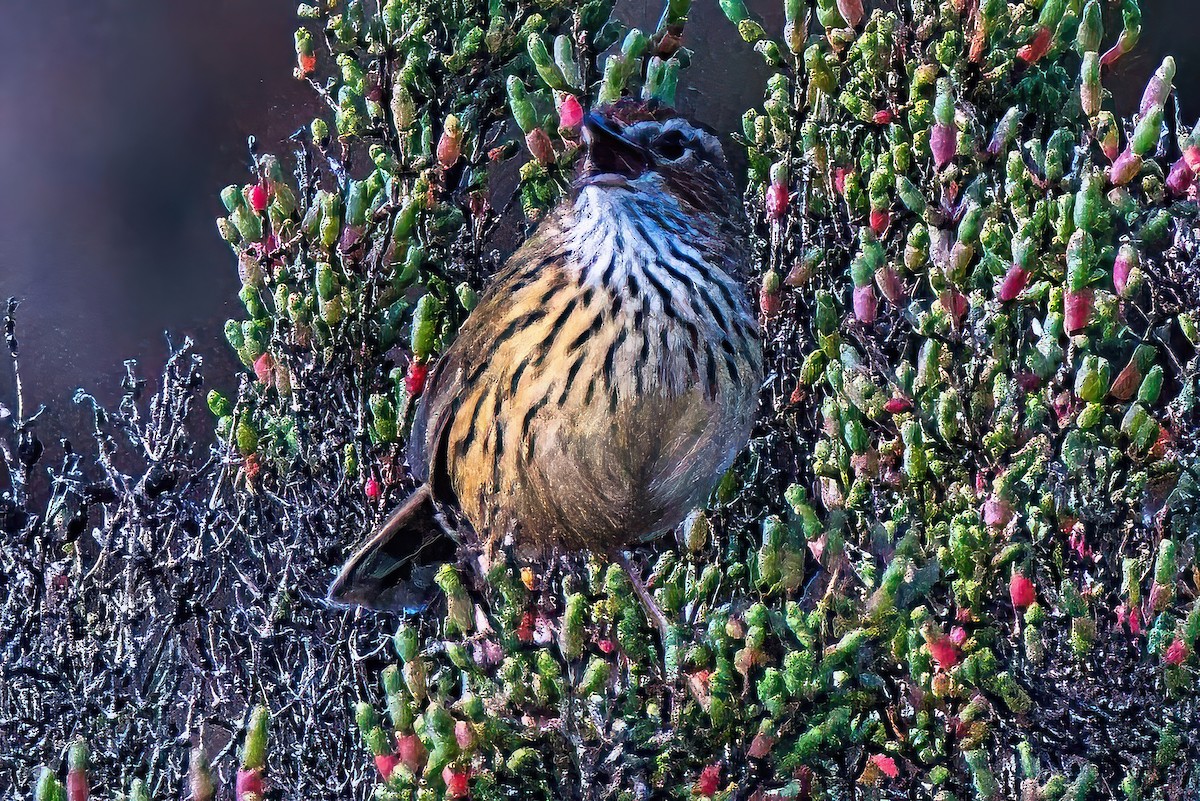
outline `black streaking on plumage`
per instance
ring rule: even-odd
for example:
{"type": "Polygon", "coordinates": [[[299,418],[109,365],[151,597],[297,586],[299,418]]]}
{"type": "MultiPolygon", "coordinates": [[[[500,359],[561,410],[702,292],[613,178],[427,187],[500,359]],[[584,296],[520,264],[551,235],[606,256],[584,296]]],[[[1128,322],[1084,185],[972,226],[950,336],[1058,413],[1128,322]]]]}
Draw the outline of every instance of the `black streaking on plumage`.
{"type": "MultiPolygon", "coordinates": [[[[585,121],[586,160],[574,189],[497,273],[451,344],[432,369],[414,419],[406,455],[414,476],[429,487],[429,503],[462,511],[485,551],[503,543],[533,552],[592,550],[607,554],[669,531],[706,497],[749,438],[762,376],[762,349],[746,283],[749,264],[748,222],[717,139],[667,110],[625,104],[589,113],[585,121]]],[[[387,580],[404,578],[396,565],[414,563],[406,552],[426,545],[422,526],[406,523],[403,514],[427,515],[425,500],[397,513],[352,559],[337,588],[342,600],[385,609],[404,596],[384,586],[387,580]]]]}

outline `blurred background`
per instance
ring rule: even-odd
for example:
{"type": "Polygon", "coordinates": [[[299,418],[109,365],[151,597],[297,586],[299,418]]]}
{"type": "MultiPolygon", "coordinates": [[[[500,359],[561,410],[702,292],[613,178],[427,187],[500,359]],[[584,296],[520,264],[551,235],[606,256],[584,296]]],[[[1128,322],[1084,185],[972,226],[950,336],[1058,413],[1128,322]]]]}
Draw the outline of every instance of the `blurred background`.
{"type": "MultiPolygon", "coordinates": [[[[27,408],[45,402],[53,417],[75,417],[68,400],[75,387],[85,387],[106,401],[119,395],[123,360],[137,356],[149,378],[158,372],[166,351],[164,334],[193,337],[205,357],[208,383],[228,388],[239,365],[222,340],[223,322],[239,313],[235,260],[215,230],[221,187],[248,179],[247,136],[256,136],[263,151],[286,152],[285,138],[321,110],[308,87],[292,78],[295,3],[287,0],[206,0],[200,3],[153,0],[42,0],[31,4],[6,0],[0,42],[9,66],[0,72],[0,297],[16,296],[23,301],[18,320],[27,408]]],[[[723,132],[737,127],[739,111],[759,99],[758,56],[744,46],[712,0],[695,0],[688,44],[698,53],[679,101],[684,111],[723,132]]],[[[1200,51],[1192,27],[1181,23],[1198,0],[1142,0],[1145,23],[1140,46],[1106,85],[1117,90],[1119,110],[1127,114],[1164,54],[1174,54],[1184,120],[1200,118],[1200,51]]],[[[625,0],[626,18],[652,27],[662,6],[658,1],[625,0]]],[[[781,16],[780,0],[749,0],[750,9],[772,21],[781,16]]],[[[11,398],[12,376],[6,358],[0,360],[0,399],[11,398]]]]}

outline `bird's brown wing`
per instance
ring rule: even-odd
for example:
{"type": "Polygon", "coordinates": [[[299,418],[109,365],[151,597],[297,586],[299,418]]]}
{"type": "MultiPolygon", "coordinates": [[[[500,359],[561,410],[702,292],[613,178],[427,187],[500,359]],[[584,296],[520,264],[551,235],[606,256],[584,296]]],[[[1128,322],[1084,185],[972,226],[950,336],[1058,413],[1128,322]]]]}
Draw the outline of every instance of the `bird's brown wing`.
{"type": "Polygon", "coordinates": [[[407,447],[407,458],[414,477],[430,485],[438,502],[454,502],[453,491],[450,486],[445,445],[452,422],[472,383],[493,356],[495,339],[504,319],[510,315],[511,299],[518,285],[533,278],[548,255],[548,249],[556,239],[554,233],[561,224],[556,217],[550,217],[535,232],[511,257],[495,276],[466,320],[452,343],[431,371],[417,409],[407,447]]]}
{"type": "Polygon", "coordinates": [[[490,310],[497,305],[481,302],[465,323],[455,341],[431,371],[417,409],[407,448],[411,472],[421,483],[411,496],[359,545],[345,563],[329,591],[328,600],[339,605],[356,605],[380,611],[415,613],[425,609],[436,593],[433,578],[439,565],[454,556],[455,543],[438,522],[436,501],[454,503],[454,494],[448,474],[444,442],[467,381],[480,351],[480,332],[488,330],[490,310]]]}
{"type": "MultiPolygon", "coordinates": [[[[480,358],[487,359],[484,339],[500,310],[495,283],[466,321],[455,340],[431,370],[417,408],[407,447],[407,456],[412,473],[421,484],[405,502],[355,548],[329,590],[328,600],[339,605],[354,605],[382,611],[417,612],[427,606],[437,590],[432,581],[439,564],[454,557],[455,544],[437,519],[437,502],[455,503],[447,468],[444,443],[466,385],[480,358]]],[[[502,274],[496,283],[505,282],[502,274]]]]}
{"type": "Polygon", "coordinates": [[[451,424],[476,369],[490,355],[485,342],[501,310],[496,293],[490,290],[467,318],[453,342],[431,371],[418,405],[407,447],[407,458],[414,477],[429,484],[439,501],[453,502],[444,447],[451,424]]]}
{"type": "Polygon", "coordinates": [[[510,311],[511,297],[519,282],[531,280],[546,256],[547,227],[545,223],[510,259],[497,275],[463,325],[455,339],[431,371],[417,409],[407,448],[410,469],[422,485],[354,551],[330,589],[329,598],[334,603],[382,610],[414,612],[426,607],[434,593],[433,577],[439,564],[454,557],[455,544],[441,527],[438,517],[438,503],[455,504],[445,443],[459,406],[493,355],[497,331],[510,311]]]}

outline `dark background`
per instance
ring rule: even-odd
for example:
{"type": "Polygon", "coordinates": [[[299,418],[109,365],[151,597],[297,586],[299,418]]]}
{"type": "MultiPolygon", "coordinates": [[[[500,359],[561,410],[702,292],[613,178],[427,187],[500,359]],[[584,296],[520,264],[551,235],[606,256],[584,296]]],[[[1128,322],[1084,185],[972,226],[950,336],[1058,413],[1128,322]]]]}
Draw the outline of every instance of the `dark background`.
{"type": "MultiPolygon", "coordinates": [[[[68,397],[80,385],[109,400],[118,393],[122,360],[138,356],[150,376],[158,371],[166,351],[164,333],[193,336],[205,357],[209,382],[228,387],[237,366],[220,333],[225,319],[239,314],[235,260],[215,230],[221,186],[247,180],[247,136],[255,135],[265,151],[286,152],[283,140],[320,110],[307,86],[292,78],[295,3],[284,0],[42,0],[32,3],[3,0],[0,21],[0,50],[7,61],[0,75],[0,295],[23,299],[19,322],[27,407],[45,402],[54,416],[70,416],[68,397]]],[[[736,128],[742,110],[761,101],[760,61],[719,13],[715,0],[695,0],[688,43],[697,53],[679,102],[684,111],[724,132],[736,128]]],[[[1200,117],[1200,56],[1193,27],[1182,23],[1197,0],[1142,0],[1145,22],[1141,44],[1106,86],[1118,89],[1119,109],[1127,111],[1164,54],[1175,54],[1184,119],[1200,117]]],[[[649,0],[628,0],[624,17],[652,27],[662,6],[649,0]]],[[[12,370],[0,363],[0,399],[11,398],[12,370]]],[[[751,2],[751,10],[778,18],[783,2],[751,2]]]]}

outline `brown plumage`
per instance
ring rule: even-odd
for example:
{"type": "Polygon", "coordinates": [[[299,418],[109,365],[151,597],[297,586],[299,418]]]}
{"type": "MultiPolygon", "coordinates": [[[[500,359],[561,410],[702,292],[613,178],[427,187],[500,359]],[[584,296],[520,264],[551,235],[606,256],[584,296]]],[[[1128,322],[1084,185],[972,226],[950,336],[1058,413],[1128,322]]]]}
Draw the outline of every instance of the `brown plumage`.
{"type": "Polygon", "coordinates": [[[762,348],[745,288],[748,248],[744,213],[717,139],[681,119],[638,106],[620,106],[589,115],[584,125],[588,155],[572,196],[559,205],[500,271],[431,373],[415,419],[408,454],[413,473],[426,485],[352,557],[331,591],[332,600],[388,608],[416,606],[419,568],[411,555],[437,533],[429,518],[436,508],[458,508],[487,548],[507,541],[518,549],[614,552],[670,530],[704,499],[748,440],[762,374],[762,348]]]}

